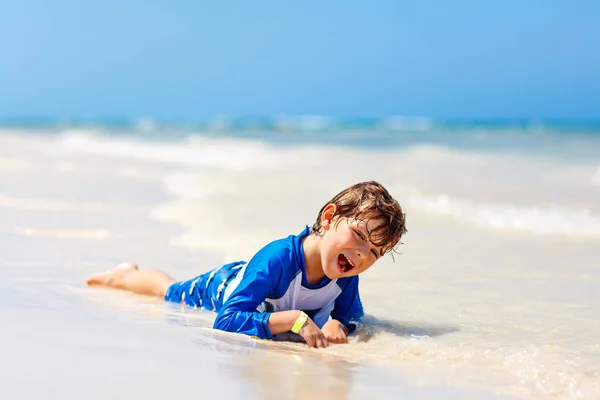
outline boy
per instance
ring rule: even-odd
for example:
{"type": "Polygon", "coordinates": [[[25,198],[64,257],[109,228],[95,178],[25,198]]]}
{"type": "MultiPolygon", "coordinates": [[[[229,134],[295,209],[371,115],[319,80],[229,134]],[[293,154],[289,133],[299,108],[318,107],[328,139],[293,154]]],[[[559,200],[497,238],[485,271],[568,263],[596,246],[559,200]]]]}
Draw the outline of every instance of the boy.
{"type": "Polygon", "coordinates": [[[322,207],[312,228],[306,228],[300,234],[275,241],[262,248],[248,263],[241,261],[228,264],[187,281],[177,282],[160,270],[139,270],[135,264],[124,263],[113,269],[90,277],[86,281],[88,285],[97,285],[127,290],[140,294],[164,297],[166,301],[180,302],[193,307],[200,307],[218,312],[214,325],[215,329],[246,334],[264,339],[271,339],[277,334],[291,331],[301,336],[310,347],[325,348],[330,343],[347,343],[347,336],[354,328],[352,322],[364,315],[358,291],[358,275],[368,269],[384,254],[393,250],[405,232],[405,215],[398,203],[381,184],[371,181],[356,184],[342,191],[322,207]]]}

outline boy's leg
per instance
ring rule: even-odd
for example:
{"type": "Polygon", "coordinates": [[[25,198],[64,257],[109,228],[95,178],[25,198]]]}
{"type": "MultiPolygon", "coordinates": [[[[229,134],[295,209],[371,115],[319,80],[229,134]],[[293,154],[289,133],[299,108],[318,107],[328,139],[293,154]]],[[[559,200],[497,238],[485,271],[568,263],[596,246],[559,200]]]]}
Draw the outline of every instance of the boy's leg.
{"type": "Polygon", "coordinates": [[[161,270],[138,270],[137,265],[130,263],[123,263],[114,268],[107,271],[90,276],[86,281],[87,285],[92,286],[102,286],[130,291],[139,294],[165,298],[166,290],[176,281],[161,270]]]}

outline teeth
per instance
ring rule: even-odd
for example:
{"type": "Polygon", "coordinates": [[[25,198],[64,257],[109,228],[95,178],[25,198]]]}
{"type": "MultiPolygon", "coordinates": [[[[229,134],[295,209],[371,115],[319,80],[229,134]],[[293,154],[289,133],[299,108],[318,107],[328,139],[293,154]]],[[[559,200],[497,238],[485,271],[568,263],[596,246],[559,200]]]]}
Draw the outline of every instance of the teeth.
{"type": "Polygon", "coordinates": [[[351,259],[350,259],[346,256],[344,254],[344,256],[348,262],[353,268],[354,266],[354,264],[351,259]]]}
{"type": "Polygon", "coordinates": [[[346,272],[350,270],[355,267],[354,263],[352,261],[349,257],[342,253],[338,254],[338,259],[343,262],[343,266],[338,260],[338,264],[340,268],[343,272],[346,272]],[[342,258],[339,257],[341,256],[342,258]]]}
{"type": "MultiPolygon", "coordinates": [[[[353,268],[354,266],[354,265],[350,258],[349,259],[346,255],[342,254],[346,260],[349,266],[353,268]]],[[[348,268],[349,269],[347,265],[344,269],[345,272],[348,268]]]]}

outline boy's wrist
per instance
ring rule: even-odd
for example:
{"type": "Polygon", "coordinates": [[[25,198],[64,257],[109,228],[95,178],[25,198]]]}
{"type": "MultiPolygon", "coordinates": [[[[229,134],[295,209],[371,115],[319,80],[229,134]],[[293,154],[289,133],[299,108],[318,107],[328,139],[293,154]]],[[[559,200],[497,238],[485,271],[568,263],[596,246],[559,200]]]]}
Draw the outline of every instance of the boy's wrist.
{"type": "Polygon", "coordinates": [[[295,321],[291,329],[292,332],[298,334],[307,322],[309,317],[308,316],[305,312],[301,311],[299,315],[295,321]]]}

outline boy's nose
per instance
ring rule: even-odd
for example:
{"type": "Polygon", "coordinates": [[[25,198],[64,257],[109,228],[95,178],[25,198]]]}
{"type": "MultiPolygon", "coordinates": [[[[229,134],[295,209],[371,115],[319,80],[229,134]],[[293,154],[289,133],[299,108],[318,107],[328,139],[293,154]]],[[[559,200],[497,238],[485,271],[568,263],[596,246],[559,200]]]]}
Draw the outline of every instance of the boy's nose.
{"type": "Polygon", "coordinates": [[[369,250],[368,251],[368,247],[366,244],[362,244],[357,250],[357,256],[362,259],[364,254],[367,254],[369,250]]]}

